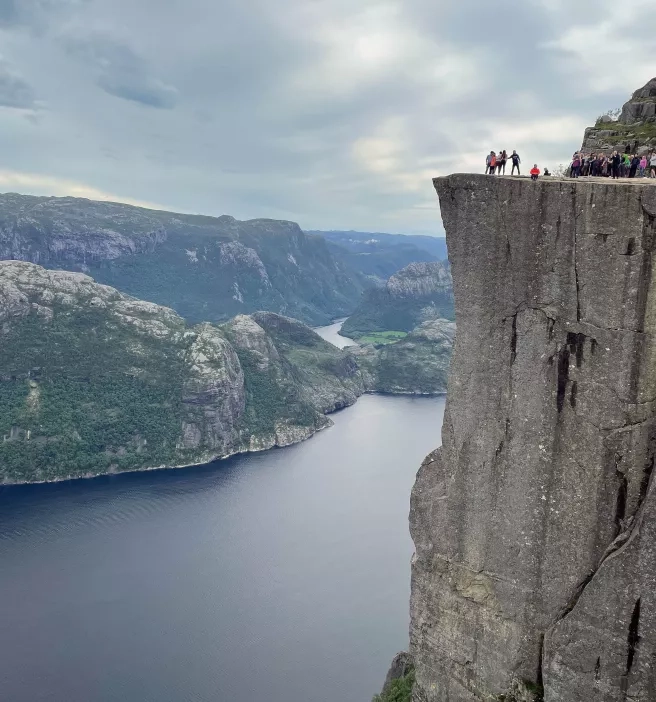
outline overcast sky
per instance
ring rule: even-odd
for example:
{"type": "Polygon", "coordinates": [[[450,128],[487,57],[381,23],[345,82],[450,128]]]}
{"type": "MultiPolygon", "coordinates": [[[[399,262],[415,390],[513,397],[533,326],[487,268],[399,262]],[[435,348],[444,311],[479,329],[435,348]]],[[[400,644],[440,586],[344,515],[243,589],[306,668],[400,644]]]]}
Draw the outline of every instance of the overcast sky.
{"type": "Polygon", "coordinates": [[[584,128],[603,112],[619,105],[656,73],[656,2],[652,0],[233,0],[0,0],[0,191],[107,198],[188,212],[293,219],[305,228],[440,233],[439,213],[430,177],[455,171],[482,170],[489,149],[517,148],[525,165],[558,166],[580,145],[584,128]]]}

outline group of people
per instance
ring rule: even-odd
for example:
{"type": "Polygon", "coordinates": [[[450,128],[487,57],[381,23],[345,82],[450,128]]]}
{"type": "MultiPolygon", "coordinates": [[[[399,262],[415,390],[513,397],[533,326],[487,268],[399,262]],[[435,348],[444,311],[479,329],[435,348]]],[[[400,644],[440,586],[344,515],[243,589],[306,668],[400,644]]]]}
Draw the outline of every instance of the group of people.
{"type": "Polygon", "coordinates": [[[656,178],[656,151],[646,154],[639,155],[635,153],[629,153],[627,148],[622,154],[616,150],[609,155],[602,153],[585,154],[577,151],[573,156],[568,173],[570,177],[577,178],[582,176],[622,178],[648,177],[656,178]]]}
{"type": "MultiPolygon", "coordinates": [[[[628,144],[623,154],[616,150],[612,154],[598,153],[585,154],[577,151],[573,156],[569,167],[564,175],[574,178],[590,176],[595,177],[629,178],[642,177],[656,178],[656,150],[652,150],[649,154],[636,154],[637,143],[632,154],[628,144]]],[[[486,158],[486,174],[492,174],[505,175],[508,162],[512,163],[510,175],[521,175],[520,168],[521,160],[515,149],[509,157],[506,150],[502,150],[498,153],[491,151],[486,158]]],[[[535,163],[529,174],[534,181],[541,175],[540,170],[535,163]]],[[[542,174],[550,177],[550,172],[545,168],[542,174]]]]}
{"type": "Polygon", "coordinates": [[[513,175],[516,169],[519,176],[520,173],[520,167],[521,159],[515,150],[508,158],[507,150],[502,150],[498,154],[492,150],[486,159],[486,174],[505,174],[506,165],[509,159],[512,163],[511,175],[513,175]]]}
{"type": "MultiPolygon", "coordinates": [[[[486,158],[486,174],[501,174],[505,175],[507,162],[511,160],[512,166],[510,175],[515,175],[515,169],[518,175],[521,175],[520,168],[521,160],[515,149],[509,157],[505,149],[497,153],[492,150],[486,158]]],[[[537,180],[540,174],[540,170],[536,163],[530,171],[531,180],[537,180]]],[[[545,176],[551,175],[546,167],[543,172],[545,176]]]]}

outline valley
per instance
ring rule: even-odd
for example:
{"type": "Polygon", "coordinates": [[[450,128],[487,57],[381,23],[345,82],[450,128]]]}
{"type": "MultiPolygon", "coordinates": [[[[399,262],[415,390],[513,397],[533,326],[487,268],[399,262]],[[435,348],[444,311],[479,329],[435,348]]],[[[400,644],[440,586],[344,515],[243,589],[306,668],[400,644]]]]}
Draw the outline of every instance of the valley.
{"type": "Polygon", "coordinates": [[[0,483],[45,482],[139,470],[188,466],[243,453],[290,445],[304,440],[332,424],[328,414],[353,404],[364,393],[443,394],[456,327],[445,320],[428,321],[401,339],[382,345],[359,345],[338,349],[299,321],[270,312],[239,315],[222,324],[190,324],[171,309],[132,298],[81,273],[54,271],[23,261],[0,261],[0,483]]]}

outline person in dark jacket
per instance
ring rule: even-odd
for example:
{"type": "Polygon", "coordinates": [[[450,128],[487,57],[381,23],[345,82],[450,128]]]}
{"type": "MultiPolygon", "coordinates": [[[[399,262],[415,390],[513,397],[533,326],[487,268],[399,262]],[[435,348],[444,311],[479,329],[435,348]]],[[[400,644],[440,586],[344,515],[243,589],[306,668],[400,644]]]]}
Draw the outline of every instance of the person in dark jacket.
{"type": "Polygon", "coordinates": [[[629,172],[629,178],[635,178],[636,172],[640,165],[640,159],[635,153],[631,160],[629,172]]]}
{"type": "Polygon", "coordinates": [[[622,156],[616,151],[614,151],[610,159],[611,168],[612,172],[612,178],[616,179],[620,177],[620,166],[622,162],[622,156]]]}
{"type": "Polygon", "coordinates": [[[505,149],[502,149],[497,159],[497,173],[505,175],[505,170],[507,159],[508,158],[507,153],[505,149]]]}
{"type": "Polygon", "coordinates": [[[515,167],[517,170],[517,174],[521,176],[520,170],[520,166],[521,160],[515,149],[511,156],[512,164],[511,175],[514,175],[515,167]]]}

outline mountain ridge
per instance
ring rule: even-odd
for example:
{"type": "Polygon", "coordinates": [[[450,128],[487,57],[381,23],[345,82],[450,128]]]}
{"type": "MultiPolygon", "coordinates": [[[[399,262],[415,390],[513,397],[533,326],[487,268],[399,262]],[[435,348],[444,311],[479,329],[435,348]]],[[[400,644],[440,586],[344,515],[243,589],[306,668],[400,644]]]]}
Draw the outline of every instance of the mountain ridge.
{"type": "Polygon", "coordinates": [[[170,307],[191,321],[224,321],[238,314],[267,310],[295,317],[317,326],[350,313],[355,307],[365,286],[361,277],[344,262],[334,257],[323,238],[307,235],[293,222],[260,218],[242,222],[228,215],[217,217],[184,214],[141,208],[133,205],[68,197],[63,198],[0,193],[0,259],[30,261],[50,268],[86,272],[97,280],[137,297],[170,307]]]}
{"type": "Polygon", "coordinates": [[[270,312],[239,315],[222,324],[189,324],[170,308],[133,298],[80,272],[55,271],[24,261],[0,261],[0,483],[45,482],[136,470],[195,465],[232,455],[298,443],[332,424],[326,414],[351,405],[365,392],[442,393],[451,345],[448,335],[434,348],[419,337],[408,342],[420,345],[426,358],[422,388],[395,369],[393,357],[378,358],[379,350],[363,349],[362,357],[336,348],[299,321],[270,312]]]}

